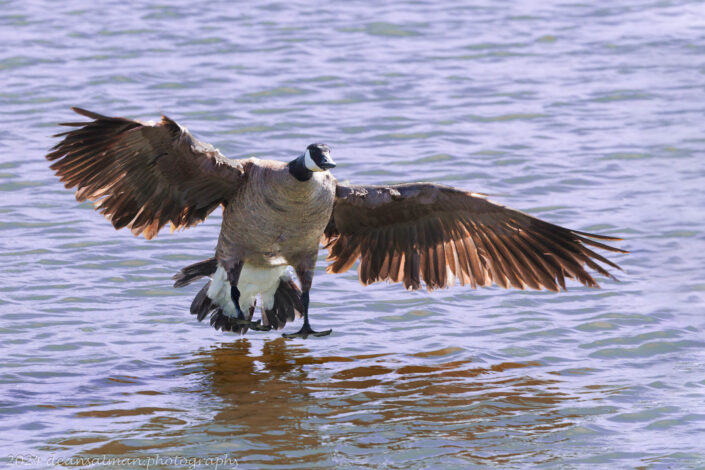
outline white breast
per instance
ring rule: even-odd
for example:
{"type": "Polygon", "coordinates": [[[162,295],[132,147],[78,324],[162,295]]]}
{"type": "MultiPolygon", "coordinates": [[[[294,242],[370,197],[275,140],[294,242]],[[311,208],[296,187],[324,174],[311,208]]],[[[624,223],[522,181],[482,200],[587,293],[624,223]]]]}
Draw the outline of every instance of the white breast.
{"type": "MultiPolygon", "coordinates": [[[[263,267],[250,265],[246,263],[242,269],[237,287],[240,292],[239,304],[242,311],[247,315],[249,308],[254,305],[256,297],[260,294],[262,301],[262,308],[268,310],[273,307],[275,293],[282,279],[288,280],[290,278],[285,265],[263,267]]],[[[226,315],[236,317],[237,313],[231,297],[231,288],[227,278],[227,273],[223,267],[218,266],[211,283],[207,296],[221,307],[226,315]]]]}

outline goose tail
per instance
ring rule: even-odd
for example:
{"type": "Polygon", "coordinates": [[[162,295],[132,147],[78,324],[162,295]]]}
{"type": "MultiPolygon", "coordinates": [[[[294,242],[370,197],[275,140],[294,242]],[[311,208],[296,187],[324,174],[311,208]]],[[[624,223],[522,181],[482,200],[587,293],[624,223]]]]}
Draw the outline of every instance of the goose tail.
{"type": "Polygon", "coordinates": [[[282,329],[285,324],[303,316],[304,307],[301,301],[301,290],[289,276],[285,275],[280,278],[279,286],[275,292],[273,305],[271,309],[263,309],[262,314],[262,324],[266,326],[270,326],[274,329],[282,329]]]}
{"type": "Polygon", "coordinates": [[[186,286],[199,279],[206,276],[210,276],[215,273],[217,266],[217,261],[215,257],[202,261],[198,262],[183,268],[176,274],[172,278],[175,282],[173,287],[178,288],[186,286]]]}
{"type": "MultiPolygon", "coordinates": [[[[274,329],[282,329],[287,322],[291,322],[303,316],[304,309],[301,299],[301,290],[287,273],[279,278],[279,283],[273,297],[273,303],[270,309],[262,308],[262,325],[270,326],[274,329]]],[[[218,329],[243,333],[248,329],[243,327],[239,328],[229,324],[229,319],[223,311],[223,307],[208,296],[208,292],[211,285],[210,279],[200,290],[193,300],[190,310],[191,314],[195,315],[200,322],[210,315],[210,324],[218,329]]],[[[173,278],[175,280],[174,287],[178,288],[186,286],[203,277],[212,277],[216,272],[218,264],[214,257],[182,268],[173,278]]],[[[253,316],[254,308],[250,308],[249,319],[253,316]]]]}

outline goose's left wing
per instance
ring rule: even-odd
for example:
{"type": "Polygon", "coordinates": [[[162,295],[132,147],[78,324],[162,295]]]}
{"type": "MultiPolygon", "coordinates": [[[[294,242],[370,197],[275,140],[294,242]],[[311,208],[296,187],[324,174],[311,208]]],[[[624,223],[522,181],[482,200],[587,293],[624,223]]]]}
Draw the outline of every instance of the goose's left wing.
{"type": "Polygon", "coordinates": [[[591,287],[600,287],[586,269],[588,267],[607,277],[614,277],[595,261],[620,269],[617,265],[589,248],[595,247],[615,252],[627,252],[596,241],[621,239],[576,231],[552,224],[515,210],[492,203],[480,195],[437,184],[417,183],[386,186],[355,186],[338,183],[334,208],[322,241],[329,251],[328,273],[345,272],[360,258],[359,279],[365,285],[378,281],[402,282],[407,289],[419,289],[423,280],[429,290],[452,285],[455,281],[475,287],[495,284],[506,287],[558,290],[565,289],[565,278],[571,278],[591,287]]]}

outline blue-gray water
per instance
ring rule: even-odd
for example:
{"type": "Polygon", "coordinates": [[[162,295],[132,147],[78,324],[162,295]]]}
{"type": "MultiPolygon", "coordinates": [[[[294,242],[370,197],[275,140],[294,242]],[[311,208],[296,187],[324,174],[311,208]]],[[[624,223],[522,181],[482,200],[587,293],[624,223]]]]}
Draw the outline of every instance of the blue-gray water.
{"type": "Polygon", "coordinates": [[[705,4],[696,1],[536,2],[474,2],[473,7],[450,1],[382,2],[294,2],[239,4],[229,2],[19,1],[0,1],[0,417],[0,456],[29,455],[29,467],[50,468],[61,458],[166,457],[201,459],[229,454],[243,468],[466,468],[470,466],[585,468],[705,468],[705,167],[702,148],[705,143],[705,4]],[[335,329],[330,338],[285,341],[276,333],[223,334],[193,320],[187,309],[199,286],[172,290],[170,276],[185,265],[212,255],[220,221],[219,213],[197,228],[147,241],[113,229],[89,204],[78,204],[51,173],[43,156],[56,141],[57,122],[76,120],[70,105],[147,120],[166,113],[230,157],[294,158],[312,141],[331,144],[338,178],[362,184],[430,180],[490,194],[494,200],[568,227],[625,237],[618,245],[632,254],[611,256],[625,271],[595,291],[572,284],[565,294],[456,287],[430,294],[382,284],[361,288],[354,273],[325,275],[322,251],[312,294],[313,327],[335,329]]]}

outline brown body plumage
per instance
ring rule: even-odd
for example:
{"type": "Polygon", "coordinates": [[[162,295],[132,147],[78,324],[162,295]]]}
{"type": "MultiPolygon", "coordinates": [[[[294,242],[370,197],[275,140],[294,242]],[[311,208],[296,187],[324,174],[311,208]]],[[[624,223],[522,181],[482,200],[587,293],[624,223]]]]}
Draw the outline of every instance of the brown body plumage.
{"type": "Polygon", "coordinates": [[[491,202],[480,195],[432,183],[418,183],[388,186],[355,186],[338,183],[326,170],[334,166],[325,145],[313,143],[303,155],[288,164],[258,159],[228,160],[216,149],[193,138],[187,130],[165,116],[156,124],[103,116],[79,109],[75,111],[94,120],[87,123],[66,123],[79,128],[59,135],[65,137],[47,157],[67,188],[77,187],[77,200],[90,199],[117,229],[125,227],[150,239],[168,222],[176,229],[195,225],[221,204],[225,209],[215,257],[183,269],[175,278],[177,288],[206,275],[214,278],[196,296],[191,310],[201,321],[208,313],[215,328],[243,332],[259,325],[252,321],[256,294],[262,294],[264,326],[278,328],[303,313],[304,327],[295,337],[316,334],[308,325],[308,299],[319,242],[329,249],[329,273],[345,272],[359,259],[359,279],[364,284],[381,281],[401,282],[408,289],[448,287],[456,282],[474,287],[495,284],[506,287],[558,290],[566,288],[565,278],[574,279],[587,286],[600,287],[585,267],[612,278],[598,262],[620,268],[591,248],[627,253],[598,241],[619,239],[567,229],[491,202]],[[301,291],[284,272],[285,266],[293,266],[301,283],[301,291]]]}
{"type": "Polygon", "coordinates": [[[216,258],[227,267],[241,261],[261,266],[281,264],[296,266],[308,259],[315,258],[318,252],[321,235],[329,221],[333,206],[335,191],[335,181],[328,171],[315,174],[307,181],[301,182],[292,177],[285,163],[252,158],[242,161],[248,180],[229,201],[224,209],[222,226],[216,251],[216,258]]]}

